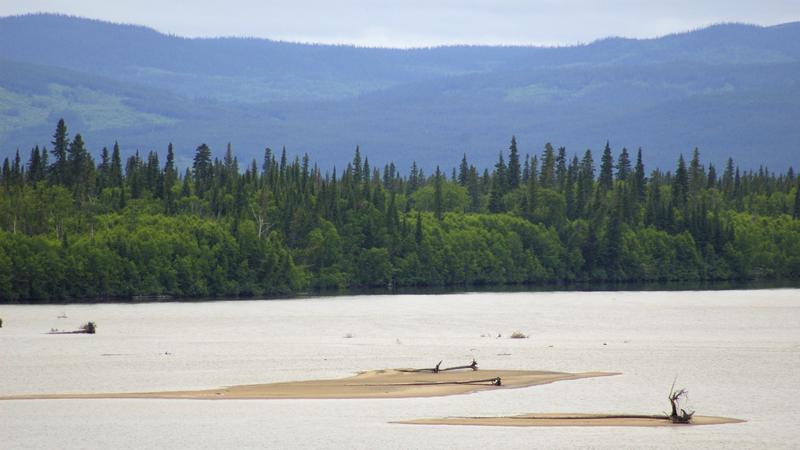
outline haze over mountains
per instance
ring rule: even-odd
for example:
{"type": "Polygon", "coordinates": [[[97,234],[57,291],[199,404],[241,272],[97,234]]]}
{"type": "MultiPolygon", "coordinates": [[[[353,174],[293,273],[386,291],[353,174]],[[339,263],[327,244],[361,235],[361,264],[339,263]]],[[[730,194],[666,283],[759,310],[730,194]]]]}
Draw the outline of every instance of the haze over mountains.
{"type": "Polygon", "coordinates": [[[165,35],[147,28],[55,15],[33,15],[0,18],[0,157],[11,155],[18,147],[25,160],[32,145],[48,145],[58,117],[65,117],[71,136],[80,131],[94,153],[118,140],[124,152],[157,150],[163,153],[168,142],[174,142],[181,163],[187,164],[199,143],[207,142],[218,156],[229,141],[240,160],[261,159],[265,146],[279,149],[285,145],[290,155],[308,153],[323,164],[340,166],[350,159],[356,144],[378,165],[395,160],[404,172],[413,159],[429,170],[437,164],[454,167],[464,153],[481,167],[490,166],[515,133],[523,153],[539,154],[545,142],[567,147],[568,154],[583,152],[587,147],[599,152],[608,139],[614,149],[642,147],[649,167],[673,168],[678,155],[699,147],[704,159],[721,165],[729,155],[747,169],[763,165],[782,170],[800,161],[800,22],[775,26],[719,25],[696,31],[646,40],[612,38],[581,46],[553,48],[464,46],[405,50],[298,44],[244,38],[188,39],[165,35]]]}

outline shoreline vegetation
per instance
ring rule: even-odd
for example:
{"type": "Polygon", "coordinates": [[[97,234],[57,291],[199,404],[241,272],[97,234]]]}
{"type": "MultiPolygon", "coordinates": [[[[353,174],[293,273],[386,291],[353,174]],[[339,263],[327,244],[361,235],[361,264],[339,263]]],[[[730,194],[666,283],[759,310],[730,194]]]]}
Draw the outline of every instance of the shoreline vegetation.
{"type": "Polygon", "coordinates": [[[0,303],[90,302],[220,298],[282,297],[309,293],[379,291],[388,293],[425,289],[579,285],[589,283],[688,283],[761,281],[796,282],[800,277],[800,179],[791,168],[779,175],[766,168],[742,171],[730,158],[722,168],[703,163],[696,148],[688,163],[681,154],[674,171],[646,170],[641,152],[613,151],[607,142],[598,160],[589,149],[579,155],[546,143],[541,154],[522,155],[514,138],[491,170],[474,167],[465,154],[458,165],[428,174],[414,163],[406,176],[392,163],[376,168],[357,150],[347,167],[323,171],[306,156],[289,159],[285,149],[279,153],[266,148],[263,160],[240,164],[229,145],[221,160],[204,143],[196,149],[191,166],[180,172],[170,143],[163,166],[158,152],[130,155],[124,162],[118,145],[101,150],[97,163],[78,133],[71,139],[63,119],[57,125],[50,148],[33,147],[26,163],[20,154],[4,161],[0,175],[0,303]]]}

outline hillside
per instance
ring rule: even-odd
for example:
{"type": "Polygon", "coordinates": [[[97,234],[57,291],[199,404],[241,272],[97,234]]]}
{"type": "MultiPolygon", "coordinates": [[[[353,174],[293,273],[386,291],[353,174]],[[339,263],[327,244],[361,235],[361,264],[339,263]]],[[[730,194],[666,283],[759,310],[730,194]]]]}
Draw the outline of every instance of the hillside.
{"type": "Polygon", "coordinates": [[[699,147],[706,158],[720,164],[730,155],[746,168],[766,164],[775,170],[800,165],[800,131],[796,125],[800,112],[800,22],[770,27],[726,24],[649,40],[611,38],[580,46],[552,48],[463,46],[404,50],[297,44],[245,38],[189,39],[161,34],[148,28],[54,15],[32,15],[0,18],[0,156],[10,155],[18,148],[24,153],[51,133],[57,118],[65,117],[72,133],[86,132],[93,153],[119,139],[124,152],[164,148],[171,141],[175,143],[179,161],[186,161],[198,144],[206,141],[217,153],[230,141],[241,158],[261,157],[264,147],[286,147],[291,154],[307,152],[324,165],[343,164],[358,143],[374,162],[397,161],[402,169],[415,160],[428,169],[437,164],[454,165],[464,151],[479,165],[492,165],[503,142],[516,133],[523,152],[539,153],[546,140],[567,147],[569,153],[601,148],[608,138],[615,148],[641,146],[653,166],[671,168],[678,154],[699,147]]]}

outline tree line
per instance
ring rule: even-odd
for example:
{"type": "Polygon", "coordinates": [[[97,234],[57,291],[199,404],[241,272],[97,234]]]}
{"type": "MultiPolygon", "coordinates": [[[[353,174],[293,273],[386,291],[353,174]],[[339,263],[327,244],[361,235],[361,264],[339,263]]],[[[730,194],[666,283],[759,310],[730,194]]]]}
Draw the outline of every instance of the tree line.
{"type": "Polygon", "coordinates": [[[205,143],[196,148],[191,166],[179,171],[171,143],[163,163],[158,152],[135,153],[123,159],[118,145],[102,149],[96,162],[79,133],[70,139],[64,120],[58,122],[50,149],[34,147],[25,162],[19,154],[4,160],[0,177],[0,298],[3,302],[60,300],[73,298],[116,299],[143,296],[202,297],[281,295],[311,290],[374,287],[461,286],[588,281],[651,281],[792,278],[800,277],[800,180],[791,169],[779,175],[765,168],[741,170],[730,158],[722,168],[703,163],[696,148],[687,162],[681,154],[674,171],[646,170],[641,149],[633,153],[624,148],[615,155],[607,142],[597,162],[591,149],[569,157],[565,148],[546,144],[540,154],[522,156],[514,137],[493,168],[477,169],[464,154],[457,166],[427,174],[414,163],[406,176],[392,163],[374,167],[358,148],[344,170],[323,171],[306,156],[291,158],[266,148],[263,160],[241,165],[229,145],[220,160],[205,143]]]}

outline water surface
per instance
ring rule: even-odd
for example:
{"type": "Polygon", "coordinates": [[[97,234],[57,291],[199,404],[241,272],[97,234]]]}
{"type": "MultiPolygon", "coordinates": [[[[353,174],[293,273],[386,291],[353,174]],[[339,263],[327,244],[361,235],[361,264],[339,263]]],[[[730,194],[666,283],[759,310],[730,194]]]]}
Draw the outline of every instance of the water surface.
{"type": "Polygon", "coordinates": [[[0,440],[2,448],[331,448],[489,448],[794,448],[800,436],[800,383],[800,290],[794,289],[720,291],[488,293],[429,295],[367,296],[258,301],[76,305],[0,305],[0,395],[78,392],[122,392],[210,388],[229,385],[348,376],[360,370],[394,367],[428,367],[443,359],[445,365],[463,364],[475,357],[483,368],[624,372],[621,376],[439,398],[383,400],[255,400],[233,401],[151,400],[45,400],[0,402],[0,440]],[[510,428],[417,426],[389,424],[395,420],[442,416],[522,414],[532,412],[596,412],[657,413],[667,409],[666,395],[675,376],[690,392],[690,407],[705,415],[720,415],[748,419],[745,424],[669,429],[596,428],[510,428]],[[51,328],[74,329],[90,319],[98,323],[97,335],[46,335],[51,328]],[[529,339],[508,339],[515,329],[530,335],[529,339]]]}

